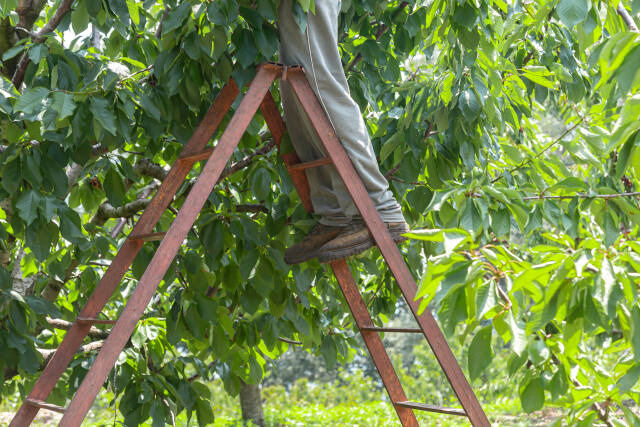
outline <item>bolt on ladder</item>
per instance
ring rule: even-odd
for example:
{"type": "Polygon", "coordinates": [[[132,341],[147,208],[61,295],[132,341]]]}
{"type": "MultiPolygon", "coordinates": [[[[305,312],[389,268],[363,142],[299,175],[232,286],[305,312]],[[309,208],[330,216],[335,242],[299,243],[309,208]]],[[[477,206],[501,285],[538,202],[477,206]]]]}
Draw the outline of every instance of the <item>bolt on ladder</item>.
{"type": "Polygon", "coordinates": [[[290,84],[323,144],[328,157],[301,163],[295,153],[283,153],[282,157],[304,206],[308,211],[312,209],[305,169],[331,163],[335,166],[396,280],[419,326],[415,330],[375,327],[345,259],[330,264],[399,418],[403,426],[419,426],[413,409],[468,417],[473,426],[490,426],[489,422],[429,309],[418,315],[419,303],[413,300],[417,290],[415,281],[375,208],[367,192],[306,78],[302,67],[286,67],[280,64],[266,63],[261,66],[216,146],[207,148],[207,144],[240,92],[236,84],[231,80],[220,92],[105,273],[103,277],[11,422],[10,427],[29,426],[40,408],[64,413],[59,425],[67,427],[80,425],[142,316],[151,299],[255,113],[260,109],[278,147],[285,133],[285,125],[269,89],[275,79],[280,78],[290,84]],[[424,334],[463,409],[448,408],[408,401],[380,337],[379,332],[419,332],[424,334]],[[94,323],[113,323],[110,334],[67,408],[47,403],[46,399],[68,366],[94,323]],[[144,243],[156,240],[162,241],[117,321],[106,321],[98,317],[144,243]],[[167,232],[157,233],[151,232],[195,163],[208,160],[167,232]]]}

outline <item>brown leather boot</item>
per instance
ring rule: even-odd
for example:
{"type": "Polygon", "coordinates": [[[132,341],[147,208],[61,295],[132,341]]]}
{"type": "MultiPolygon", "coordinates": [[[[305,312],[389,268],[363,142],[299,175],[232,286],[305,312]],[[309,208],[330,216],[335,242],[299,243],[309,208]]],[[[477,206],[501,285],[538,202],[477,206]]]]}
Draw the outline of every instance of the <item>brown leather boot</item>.
{"type": "Polygon", "coordinates": [[[304,262],[315,257],[316,257],[316,250],[335,237],[346,227],[329,226],[317,223],[312,229],[304,238],[303,240],[286,249],[284,257],[285,262],[290,265],[304,262]]]}
{"type": "MultiPolygon", "coordinates": [[[[373,237],[362,220],[354,220],[341,231],[338,236],[328,242],[316,251],[319,262],[326,263],[358,254],[370,248],[376,244],[373,237]]],[[[394,242],[399,243],[408,239],[401,235],[410,231],[406,222],[395,222],[393,223],[385,223],[389,231],[394,242]]]]}

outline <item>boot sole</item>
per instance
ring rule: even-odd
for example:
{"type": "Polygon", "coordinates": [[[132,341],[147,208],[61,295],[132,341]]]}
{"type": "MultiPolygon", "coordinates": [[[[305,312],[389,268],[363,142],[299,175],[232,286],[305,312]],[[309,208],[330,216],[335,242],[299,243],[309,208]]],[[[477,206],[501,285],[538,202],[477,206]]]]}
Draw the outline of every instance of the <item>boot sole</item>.
{"type": "Polygon", "coordinates": [[[284,259],[285,263],[289,265],[294,265],[302,263],[310,260],[316,257],[317,255],[313,252],[307,256],[298,258],[289,258],[285,256],[284,259]]]}
{"type": "MultiPolygon", "coordinates": [[[[329,263],[337,260],[342,259],[359,254],[376,245],[374,239],[369,239],[368,241],[346,248],[344,248],[327,253],[318,255],[318,261],[321,263],[329,263]]],[[[404,233],[409,232],[409,230],[398,233],[391,233],[392,239],[397,245],[409,239],[401,235],[404,233]]]]}

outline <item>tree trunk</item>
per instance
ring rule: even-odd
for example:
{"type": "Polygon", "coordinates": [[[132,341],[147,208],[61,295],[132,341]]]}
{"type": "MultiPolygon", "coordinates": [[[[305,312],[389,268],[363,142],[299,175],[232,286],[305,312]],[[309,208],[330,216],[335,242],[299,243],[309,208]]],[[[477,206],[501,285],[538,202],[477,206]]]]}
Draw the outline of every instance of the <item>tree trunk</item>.
{"type": "Polygon", "coordinates": [[[260,391],[260,384],[249,384],[243,383],[239,394],[243,420],[245,424],[249,419],[255,424],[262,427],[266,427],[264,416],[260,391]]]}

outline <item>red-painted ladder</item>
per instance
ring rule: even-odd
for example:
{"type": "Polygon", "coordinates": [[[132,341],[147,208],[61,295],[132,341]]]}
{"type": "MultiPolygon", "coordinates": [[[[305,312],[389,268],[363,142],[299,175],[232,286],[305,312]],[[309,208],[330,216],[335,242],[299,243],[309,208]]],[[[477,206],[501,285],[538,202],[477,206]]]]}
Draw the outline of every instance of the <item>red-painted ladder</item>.
{"type": "Polygon", "coordinates": [[[109,267],[99,284],[11,422],[10,427],[29,426],[40,408],[64,413],[59,426],[79,426],[134,330],[162,279],[255,113],[260,109],[278,147],[285,132],[284,122],[269,90],[274,80],[281,77],[290,84],[328,153],[328,158],[302,163],[294,153],[287,153],[282,156],[306,210],[312,210],[305,169],[331,163],[335,166],[394,276],[419,325],[415,330],[375,327],[347,264],[344,260],[332,261],[331,266],[400,420],[403,426],[419,426],[413,410],[421,410],[468,417],[474,426],[490,426],[489,422],[429,309],[418,315],[418,304],[414,299],[417,289],[415,282],[313,91],[300,67],[286,67],[268,62],[261,67],[215,148],[205,147],[240,92],[233,80],[223,88],[109,267]],[[408,401],[380,338],[379,332],[419,332],[424,334],[460,402],[462,409],[441,407],[408,401]],[[48,396],[67,367],[93,324],[105,322],[99,315],[144,243],[153,240],[162,240],[129,300],[68,407],[64,408],[45,402],[48,396]],[[195,163],[203,160],[207,161],[167,233],[152,233],[153,229],[195,163]]]}

